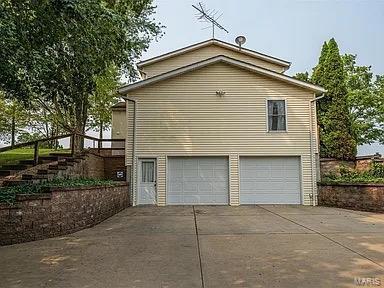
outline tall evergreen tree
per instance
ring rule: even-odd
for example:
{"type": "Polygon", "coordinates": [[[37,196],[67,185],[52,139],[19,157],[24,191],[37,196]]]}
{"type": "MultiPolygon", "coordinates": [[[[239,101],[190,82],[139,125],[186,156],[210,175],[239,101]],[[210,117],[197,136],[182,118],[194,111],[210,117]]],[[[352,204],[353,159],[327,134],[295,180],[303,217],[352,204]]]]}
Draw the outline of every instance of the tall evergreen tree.
{"type": "MultiPolygon", "coordinates": [[[[324,82],[324,68],[328,52],[328,45],[325,41],[322,47],[322,48],[317,66],[313,68],[313,73],[311,78],[311,82],[320,86],[324,87],[326,86],[324,82]]],[[[321,127],[321,121],[323,118],[322,116],[327,109],[331,100],[329,95],[324,95],[324,98],[317,102],[318,123],[321,127]]]]}
{"type": "Polygon", "coordinates": [[[306,72],[299,73],[301,72],[297,73],[296,75],[292,76],[297,79],[302,81],[309,82],[310,80],[309,74],[310,73],[306,72]]]}
{"type": "Polygon", "coordinates": [[[320,131],[320,156],[345,160],[355,159],[356,153],[356,142],[353,136],[352,126],[350,122],[349,112],[347,104],[347,92],[345,76],[343,69],[343,62],[336,41],[332,38],[328,43],[324,43],[318,65],[315,68],[311,79],[313,83],[323,86],[327,91],[324,98],[318,101],[318,120],[320,131]]]}

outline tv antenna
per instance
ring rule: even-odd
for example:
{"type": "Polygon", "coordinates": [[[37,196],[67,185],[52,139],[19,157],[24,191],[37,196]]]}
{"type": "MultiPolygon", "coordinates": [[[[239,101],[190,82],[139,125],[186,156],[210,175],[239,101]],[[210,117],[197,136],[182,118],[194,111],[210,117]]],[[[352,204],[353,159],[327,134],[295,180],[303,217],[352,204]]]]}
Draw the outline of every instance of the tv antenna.
{"type": "Polygon", "coordinates": [[[209,26],[202,29],[212,28],[212,38],[214,38],[215,34],[215,27],[216,27],[228,33],[230,32],[222,26],[222,25],[218,23],[218,19],[224,14],[219,14],[218,10],[207,9],[203,3],[199,2],[198,5],[192,5],[192,7],[196,9],[198,12],[196,15],[197,19],[201,22],[207,23],[211,23],[211,26],[209,26]]]}

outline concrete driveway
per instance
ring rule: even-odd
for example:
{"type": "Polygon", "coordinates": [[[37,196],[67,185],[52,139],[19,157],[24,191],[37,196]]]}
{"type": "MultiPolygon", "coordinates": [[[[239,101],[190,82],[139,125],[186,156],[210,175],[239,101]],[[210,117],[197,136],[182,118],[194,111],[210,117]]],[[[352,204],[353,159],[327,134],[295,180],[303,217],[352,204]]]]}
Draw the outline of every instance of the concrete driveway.
{"type": "Polygon", "coordinates": [[[226,207],[205,206],[185,207],[140,207],[130,208],[94,227],[63,237],[9,246],[0,247],[0,287],[93,287],[208,287],[358,287],[354,280],[371,281],[380,284],[384,287],[384,214],[377,214],[322,207],[260,205],[256,206],[226,207]]]}

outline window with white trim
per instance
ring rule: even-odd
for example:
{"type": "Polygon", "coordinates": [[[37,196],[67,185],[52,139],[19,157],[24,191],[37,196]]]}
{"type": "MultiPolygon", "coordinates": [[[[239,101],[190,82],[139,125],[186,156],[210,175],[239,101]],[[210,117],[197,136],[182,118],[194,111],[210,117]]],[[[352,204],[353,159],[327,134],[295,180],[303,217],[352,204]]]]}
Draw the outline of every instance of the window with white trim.
{"type": "Polygon", "coordinates": [[[286,131],[286,101],[284,100],[268,100],[267,102],[268,114],[268,131],[286,131]]]}

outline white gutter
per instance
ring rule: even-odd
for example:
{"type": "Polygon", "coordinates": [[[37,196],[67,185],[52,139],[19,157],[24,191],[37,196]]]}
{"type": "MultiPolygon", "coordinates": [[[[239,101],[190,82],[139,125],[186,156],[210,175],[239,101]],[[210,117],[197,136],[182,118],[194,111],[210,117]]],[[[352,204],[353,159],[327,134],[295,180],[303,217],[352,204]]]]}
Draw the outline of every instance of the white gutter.
{"type": "Polygon", "coordinates": [[[312,109],[313,103],[314,103],[318,100],[323,98],[324,97],[324,93],[319,97],[315,98],[309,101],[310,109],[310,113],[309,111],[310,117],[310,150],[311,166],[312,194],[312,205],[315,206],[316,206],[316,202],[315,197],[317,197],[317,195],[315,195],[315,192],[317,183],[315,183],[314,175],[314,171],[313,162],[315,161],[314,158],[315,157],[313,149],[314,149],[313,142],[313,120],[312,109]]]}
{"type": "MultiPolygon", "coordinates": [[[[131,199],[131,204],[134,205],[133,201],[134,199],[133,195],[134,191],[134,184],[136,179],[134,179],[134,172],[133,174],[134,169],[136,169],[135,165],[136,147],[136,111],[137,101],[128,97],[124,96],[122,96],[123,99],[127,101],[130,101],[134,103],[134,107],[133,124],[133,133],[132,138],[133,136],[132,143],[132,158],[131,177],[131,199]]],[[[126,109],[126,115],[128,115],[128,109],[126,109]]],[[[127,106],[126,106],[127,108],[129,107],[127,106]]]]}

